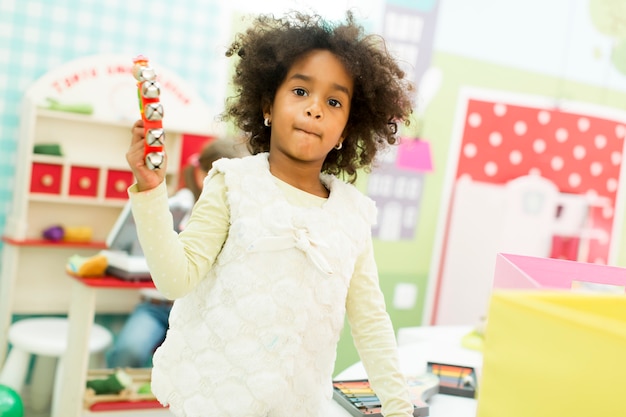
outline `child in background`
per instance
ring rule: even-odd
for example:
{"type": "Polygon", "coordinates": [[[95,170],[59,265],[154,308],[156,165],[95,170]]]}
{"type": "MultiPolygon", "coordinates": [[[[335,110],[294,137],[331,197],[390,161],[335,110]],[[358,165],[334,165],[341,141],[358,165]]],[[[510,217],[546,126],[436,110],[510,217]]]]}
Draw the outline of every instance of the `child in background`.
{"type": "Polygon", "coordinates": [[[187,164],[182,168],[181,173],[182,186],[192,192],[195,202],[199,199],[202,189],[204,180],[212,166],[213,162],[221,158],[231,158],[243,156],[249,154],[241,146],[238,139],[226,139],[218,138],[212,140],[202,148],[200,152],[192,155],[189,159],[187,164]]]}
{"type": "Polygon", "coordinates": [[[237,95],[229,101],[224,115],[246,133],[251,156],[215,161],[186,227],[179,235],[172,231],[163,170],[149,170],[143,159],[143,125],[136,121],[127,158],[137,182],[128,189],[139,237],[156,286],[165,296],[174,300],[167,337],[153,357],[152,388],[157,398],[177,416],[264,417],[327,417],[330,413],[333,371],[337,344],[347,314],[355,344],[387,417],[409,417],[413,409],[403,375],[399,372],[395,337],[379,285],[370,229],[376,218],[375,204],[352,185],[360,169],[368,170],[378,152],[396,141],[397,123],[405,122],[411,111],[411,87],[398,65],[386,51],[380,37],[366,36],[349,12],[344,23],[331,24],[320,17],[297,13],[281,18],[261,16],[233,42],[226,55],[239,57],[234,78],[237,95]]]}
{"type": "MultiPolygon", "coordinates": [[[[172,301],[162,296],[158,290],[154,289],[140,289],[141,301],[136,305],[116,337],[113,346],[106,352],[106,363],[109,368],[127,367],[134,368],[150,367],[153,352],[164,340],[168,326],[168,319],[172,305],[172,301]]],[[[236,148],[236,143],[226,139],[213,139],[206,145],[200,151],[191,162],[184,167],[181,172],[183,186],[169,202],[171,203],[184,200],[186,206],[194,203],[199,197],[204,179],[212,166],[213,162],[221,158],[233,158],[244,154],[236,148]]]]}

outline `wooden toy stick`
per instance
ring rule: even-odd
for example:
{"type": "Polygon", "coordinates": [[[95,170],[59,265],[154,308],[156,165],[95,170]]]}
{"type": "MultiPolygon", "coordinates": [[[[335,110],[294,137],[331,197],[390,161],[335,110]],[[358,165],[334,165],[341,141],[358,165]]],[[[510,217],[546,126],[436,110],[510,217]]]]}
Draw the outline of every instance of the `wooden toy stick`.
{"type": "Polygon", "coordinates": [[[156,79],[156,73],[149,65],[148,59],[141,55],[133,59],[133,67],[132,72],[134,77],[137,81],[137,89],[140,111],[144,126],[145,139],[144,154],[146,164],[151,170],[159,169],[164,161],[165,155],[164,151],[165,133],[162,126],[163,108],[160,102],[160,86],[156,79]]]}

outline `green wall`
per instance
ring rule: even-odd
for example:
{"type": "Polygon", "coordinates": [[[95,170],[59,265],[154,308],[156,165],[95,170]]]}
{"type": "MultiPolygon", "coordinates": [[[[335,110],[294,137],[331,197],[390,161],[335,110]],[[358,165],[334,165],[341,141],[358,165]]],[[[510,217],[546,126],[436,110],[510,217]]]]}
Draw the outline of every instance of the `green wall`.
{"type": "MultiPolygon", "coordinates": [[[[439,217],[445,213],[441,203],[444,186],[458,98],[460,90],[465,87],[480,88],[490,90],[550,98],[573,101],[626,110],[626,93],[569,81],[559,78],[493,64],[443,52],[436,52],[433,56],[432,66],[441,69],[443,76],[441,88],[425,110],[421,138],[430,142],[434,171],[425,175],[425,181],[415,239],[411,241],[395,242],[374,241],[380,276],[381,287],[385,295],[389,312],[395,328],[421,325],[428,288],[428,278],[433,256],[439,217]],[[400,282],[415,283],[418,287],[418,299],[416,307],[411,310],[395,310],[391,302],[395,285],[400,282]]],[[[337,361],[335,369],[337,373],[359,360],[346,324],[339,344],[337,361]]],[[[626,226],[622,220],[621,233],[615,238],[621,248],[626,240],[626,226]]],[[[626,252],[619,250],[617,265],[626,266],[626,252]]],[[[623,182],[620,191],[625,191],[623,182]]]]}

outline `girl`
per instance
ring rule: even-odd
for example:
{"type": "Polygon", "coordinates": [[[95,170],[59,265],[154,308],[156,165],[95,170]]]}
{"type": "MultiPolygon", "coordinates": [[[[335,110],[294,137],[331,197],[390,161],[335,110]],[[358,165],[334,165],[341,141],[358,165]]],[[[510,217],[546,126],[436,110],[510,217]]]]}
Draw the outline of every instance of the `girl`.
{"type": "Polygon", "coordinates": [[[296,14],[282,18],[259,16],[251,27],[234,41],[226,55],[239,57],[234,78],[237,96],[227,103],[225,115],[247,134],[251,156],[215,161],[185,230],[178,235],[172,232],[163,170],[148,170],[143,160],[143,129],[140,121],[135,124],[127,159],[137,179],[129,192],[140,240],[157,289],[174,301],[167,337],[153,357],[152,389],[157,398],[177,416],[262,417],[328,417],[332,391],[332,376],[337,342],[347,313],[355,344],[387,417],[411,417],[413,408],[404,379],[398,368],[394,333],[379,286],[370,230],[376,218],[375,204],[352,185],[359,169],[368,169],[379,150],[395,142],[396,123],[406,120],[411,111],[410,88],[396,62],[388,55],[380,38],[365,35],[349,13],[345,23],[333,25],[316,16],[296,14]]]}

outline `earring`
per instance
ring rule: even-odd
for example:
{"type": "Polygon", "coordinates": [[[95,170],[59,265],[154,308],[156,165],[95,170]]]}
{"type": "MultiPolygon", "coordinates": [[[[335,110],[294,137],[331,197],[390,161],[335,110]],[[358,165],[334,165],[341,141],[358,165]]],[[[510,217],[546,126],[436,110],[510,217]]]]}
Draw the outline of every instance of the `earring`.
{"type": "Polygon", "coordinates": [[[334,149],[339,150],[341,150],[343,145],[342,142],[339,142],[334,148],[334,149]]]}
{"type": "Polygon", "coordinates": [[[266,127],[270,127],[271,125],[271,120],[270,122],[269,118],[265,118],[264,120],[264,124],[266,127]]]}

